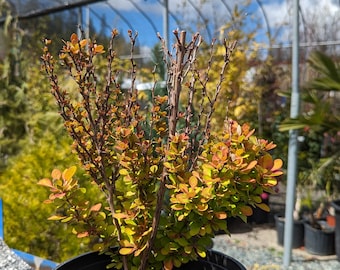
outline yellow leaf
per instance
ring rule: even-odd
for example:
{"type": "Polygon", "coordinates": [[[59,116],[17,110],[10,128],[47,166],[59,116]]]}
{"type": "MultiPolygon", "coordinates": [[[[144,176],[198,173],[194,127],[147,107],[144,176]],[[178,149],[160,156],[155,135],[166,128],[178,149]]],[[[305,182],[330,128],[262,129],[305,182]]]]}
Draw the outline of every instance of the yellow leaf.
{"type": "Polygon", "coordinates": [[[173,204],[175,205],[171,205],[171,208],[176,211],[177,210],[182,210],[183,209],[183,205],[179,204],[173,204]]]}
{"type": "Polygon", "coordinates": [[[62,175],[62,178],[66,181],[70,181],[75,173],[76,171],[76,166],[73,166],[65,170],[64,171],[62,175]]]}
{"type": "Polygon", "coordinates": [[[135,250],[135,248],[133,247],[124,247],[120,249],[119,252],[121,255],[127,255],[132,254],[135,250]]]}
{"type": "Polygon", "coordinates": [[[201,195],[205,198],[210,198],[212,195],[212,188],[210,187],[206,187],[202,190],[201,195]]]}
{"type": "Polygon", "coordinates": [[[158,166],[156,165],[152,165],[150,168],[150,172],[152,173],[156,173],[158,169],[158,166]]]}
{"type": "Polygon", "coordinates": [[[267,186],[276,186],[278,181],[276,180],[278,179],[272,178],[271,178],[267,180],[266,185],[267,186]]]}
{"type": "Polygon", "coordinates": [[[143,247],[137,250],[136,251],[134,254],[135,257],[138,257],[147,246],[146,243],[143,247]]]}
{"type": "Polygon", "coordinates": [[[142,237],[147,235],[151,233],[152,231],[152,227],[149,228],[149,229],[145,231],[142,235],[142,237]]]}
{"type": "Polygon", "coordinates": [[[187,194],[183,193],[180,193],[176,195],[176,199],[177,199],[179,203],[188,203],[189,201],[187,194]]]}
{"type": "Polygon", "coordinates": [[[192,188],[196,188],[198,183],[198,179],[194,176],[192,175],[189,179],[189,183],[192,188]]]}
{"type": "Polygon", "coordinates": [[[120,175],[124,176],[129,175],[129,173],[127,169],[120,169],[119,171],[120,175]]]}

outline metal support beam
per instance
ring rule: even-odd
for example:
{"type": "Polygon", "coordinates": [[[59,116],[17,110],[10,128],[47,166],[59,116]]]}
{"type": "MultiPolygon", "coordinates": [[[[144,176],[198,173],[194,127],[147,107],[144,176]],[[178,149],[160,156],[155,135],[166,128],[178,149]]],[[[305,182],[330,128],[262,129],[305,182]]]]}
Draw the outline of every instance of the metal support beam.
{"type": "MultiPolygon", "coordinates": [[[[290,130],[289,137],[288,159],[287,176],[286,206],[285,213],[284,243],[284,254],[283,261],[284,267],[288,267],[291,263],[293,230],[293,214],[295,202],[297,171],[298,136],[298,130],[290,130]]],[[[299,0],[293,0],[293,31],[292,54],[292,89],[291,100],[290,117],[294,119],[298,117],[299,113],[299,105],[300,101],[299,92],[299,0]]]]}
{"type": "Polygon", "coordinates": [[[168,0],[164,0],[163,18],[163,37],[165,41],[165,45],[169,50],[169,7],[168,0]]]}

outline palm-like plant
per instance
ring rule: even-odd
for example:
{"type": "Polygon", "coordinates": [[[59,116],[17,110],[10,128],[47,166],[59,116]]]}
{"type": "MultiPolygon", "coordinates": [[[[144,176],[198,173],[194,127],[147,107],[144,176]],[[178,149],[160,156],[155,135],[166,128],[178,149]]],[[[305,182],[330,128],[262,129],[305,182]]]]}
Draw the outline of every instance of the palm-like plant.
{"type": "Polygon", "coordinates": [[[320,158],[317,160],[311,161],[312,167],[309,174],[309,180],[313,182],[313,187],[318,187],[326,191],[326,199],[329,201],[339,189],[340,185],[339,181],[340,147],[340,108],[339,104],[340,94],[340,65],[324,53],[316,51],[312,53],[308,61],[309,64],[317,76],[309,81],[304,85],[301,97],[304,110],[298,118],[294,119],[286,119],[280,126],[280,131],[286,131],[292,129],[303,129],[306,131],[313,131],[322,135],[320,158]]]}
{"type": "Polygon", "coordinates": [[[339,107],[336,101],[339,97],[340,93],[340,66],[328,56],[321,52],[316,51],[312,53],[308,61],[312,69],[319,75],[311,80],[304,85],[301,97],[303,103],[306,109],[297,119],[286,119],[280,127],[280,131],[286,131],[292,129],[297,129],[308,128],[320,132],[326,132],[329,134],[335,135],[340,129],[340,120],[339,107]]]}

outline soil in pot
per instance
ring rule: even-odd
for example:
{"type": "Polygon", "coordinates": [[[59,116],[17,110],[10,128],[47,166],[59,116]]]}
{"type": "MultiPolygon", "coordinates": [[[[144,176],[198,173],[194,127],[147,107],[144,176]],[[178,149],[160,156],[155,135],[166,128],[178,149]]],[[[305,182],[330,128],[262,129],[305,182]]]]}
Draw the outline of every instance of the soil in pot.
{"type": "MultiPolygon", "coordinates": [[[[222,253],[212,250],[208,250],[206,258],[201,258],[197,261],[192,261],[188,263],[183,265],[176,269],[183,270],[192,270],[190,269],[199,270],[246,270],[246,268],[239,262],[235,259],[222,253]]],[[[111,262],[110,256],[102,254],[101,256],[98,252],[89,252],[91,253],[86,253],[70,260],[58,266],[55,270],[107,270],[106,266],[111,262]]]]}
{"type": "MultiPolygon", "coordinates": [[[[304,229],[304,221],[302,220],[294,220],[293,227],[293,231],[292,248],[299,248],[304,245],[304,240],[305,236],[304,229]]],[[[275,222],[277,234],[277,241],[279,245],[283,246],[284,244],[284,235],[285,219],[283,216],[279,215],[275,215],[275,222]]]]}
{"type": "Polygon", "coordinates": [[[305,250],[311,254],[320,255],[330,255],[335,254],[335,233],[334,228],[328,226],[326,221],[317,221],[321,228],[316,228],[307,222],[305,224],[305,250]]]}

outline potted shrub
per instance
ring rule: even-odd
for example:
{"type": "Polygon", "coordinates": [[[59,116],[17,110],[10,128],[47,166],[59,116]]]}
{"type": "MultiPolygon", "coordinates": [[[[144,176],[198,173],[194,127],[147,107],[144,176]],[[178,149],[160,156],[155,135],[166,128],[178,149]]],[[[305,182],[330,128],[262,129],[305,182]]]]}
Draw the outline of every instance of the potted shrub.
{"type": "Polygon", "coordinates": [[[84,168],[91,177],[94,183],[102,192],[102,197],[94,204],[84,200],[82,194],[86,191],[74,176],[77,167],[71,166],[64,170],[54,169],[50,177],[38,182],[52,191],[46,203],[55,203],[57,210],[49,219],[69,224],[77,237],[90,237],[98,253],[91,253],[63,264],[59,269],[81,269],[73,263],[77,261],[87,262],[83,269],[105,269],[106,265],[118,269],[155,269],[179,267],[192,264],[203,265],[208,262],[214,267],[218,265],[228,269],[244,269],[241,265],[227,257],[210,250],[215,232],[222,230],[228,232],[226,217],[237,216],[244,220],[252,214],[252,207],[256,206],[268,211],[268,206],[262,203],[261,196],[263,192],[272,192],[277,182],[276,177],[282,174],[280,159],[273,159],[269,151],[276,147],[274,143],[256,137],[253,130],[246,124],[241,125],[227,117],[218,134],[211,133],[210,128],[212,117],[226,69],[236,44],[225,40],[223,44],[224,52],[219,81],[213,89],[208,88],[209,72],[213,64],[214,42],[210,50],[211,57],[205,68],[197,60],[202,39],[199,34],[194,35],[190,41],[186,43],[186,32],[175,32],[174,56],[165,48],[163,39],[164,58],[168,68],[167,81],[167,95],[157,95],[151,88],[151,101],[147,111],[139,106],[138,93],[134,84],[136,77],[136,65],[133,59],[133,52],[136,36],[129,32],[131,43],[131,88],[126,91],[121,90],[118,80],[114,41],[118,33],[114,29],[109,47],[106,53],[103,46],[93,41],[79,38],[76,34],[72,34],[70,41],[66,41],[58,59],[54,58],[47,47],[52,41],[46,40],[42,59],[44,68],[50,81],[52,93],[56,100],[67,130],[74,140],[73,146],[84,168]],[[61,78],[57,71],[57,64],[61,62],[76,85],[76,93],[71,88],[65,89],[60,84],[61,78]],[[101,56],[107,59],[106,76],[99,76],[101,56]],[[101,266],[90,268],[93,264],[89,257],[104,261],[101,266]]]}
{"type": "MultiPolygon", "coordinates": [[[[308,62],[315,76],[306,83],[302,94],[302,98],[305,111],[296,119],[288,119],[283,122],[280,130],[299,129],[303,129],[308,132],[312,131],[318,134],[321,139],[318,143],[321,147],[319,155],[316,159],[312,161],[313,166],[310,170],[310,180],[312,184],[314,195],[319,191],[325,192],[324,200],[321,201],[320,206],[317,206],[317,211],[311,214],[305,228],[312,229],[322,235],[320,228],[324,227],[324,221],[320,222],[319,218],[330,209],[331,202],[339,189],[339,149],[340,143],[339,136],[340,126],[338,101],[339,103],[340,79],[339,65],[330,57],[321,52],[316,51],[311,54],[308,62]]],[[[334,237],[334,232],[327,227],[326,233],[332,236],[322,237],[329,242],[324,244],[319,243],[318,246],[324,246],[329,248],[324,253],[332,253],[334,248],[334,243],[331,242],[334,237]]],[[[336,238],[336,242],[338,257],[340,257],[340,226],[336,238]]],[[[312,253],[316,253],[315,248],[310,248],[312,253]]],[[[308,243],[315,244],[315,239],[308,243]]],[[[310,240],[314,237],[308,234],[310,240]]],[[[332,205],[336,208],[336,202],[332,205]]],[[[306,249],[309,249],[307,242],[306,249]]]]}
{"type": "MultiPolygon", "coordinates": [[[[295,204],[295,208],[293,214],[293,231],[292,244],[292,248],[299,248],[303,246],[304,246],[304,240],[305,236],[304,231],[304,222],[302,208],[302,203],[301,192],[298,191],[297,194],[295,204]]],[[[277,235],[277,243],[282,246],[284,245],[284,235],[285,221],[285,217],[283,213],[279,213],[274,216],[275,224],[277,235]]]]}

